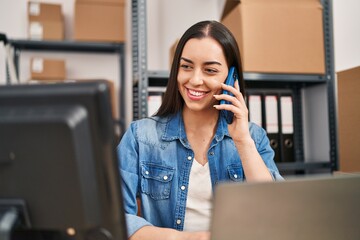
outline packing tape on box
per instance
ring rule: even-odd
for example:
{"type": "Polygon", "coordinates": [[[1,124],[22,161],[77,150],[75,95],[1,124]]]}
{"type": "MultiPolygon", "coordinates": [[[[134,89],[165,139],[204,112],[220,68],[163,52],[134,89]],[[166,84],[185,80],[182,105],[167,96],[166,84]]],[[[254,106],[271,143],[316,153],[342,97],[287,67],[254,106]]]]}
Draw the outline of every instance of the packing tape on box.
{"type": "Polygon", "coordinates": [[[43,39],[43,25],[39,22],[32,22],[31,21],[29,30],[30,38],[31,39],[35,39],[39,40],[43,39]]]}
{"type": "Polygon", "coordinates": [[[32,72],[37,73],[42,73],[44,68],[44,66],[43,59],[41,58],[34,58],[32,64],[31,69],[32,67],[32,72]]]}
{"type": "Polygon", "coordinates": [[[39,16],[40,14],[40,3],[36,2],[31,2],[29,6],[29,15],[34,16],[39,16]]]}

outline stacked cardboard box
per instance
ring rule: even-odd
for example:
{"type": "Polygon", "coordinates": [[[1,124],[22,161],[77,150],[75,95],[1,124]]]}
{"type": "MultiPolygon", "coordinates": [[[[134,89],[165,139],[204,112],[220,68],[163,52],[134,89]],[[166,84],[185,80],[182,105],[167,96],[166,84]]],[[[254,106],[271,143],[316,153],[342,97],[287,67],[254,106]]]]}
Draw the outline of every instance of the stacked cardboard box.
{"type": "Polygon", "coordinates": [[[325,68],[324,41],[323,32],[323,8],[319,0],[227,0],[224,9],[222,17],[222,23],[228,27],[234,34],[238,42],[242,57],[244,71],[249,72],[276,73],[311,74],[325,74],[325,68]]]}
{"type": "Polygon", "coordinates": [[[31,79],[34,80],[65,80],[66,78],[66,70],[65,61],[60,59],[46,59],[38,57],[31,59],[30,70],[31,68],[31,79]]]}
{"type": "Polygon", "coordinates": [[[337,73],[338,110],[338,123],[339,145],[339,170],[343,172],[360,172],[360,162],[359,158],[360,154],[359,142],[360,136],[360,131],[358,126],[360,122],[360,111],[357,109],[360,105],[360,66],[342,71],[337,73]]]}
{"type": "Polygon", "coordinates": [[[76,0],[75,5],[74,37],[75,40],[82,41],[95,41],[118,42],[125,42],[125,16],[124,18],[125,10],[125,0],[76,0]]]}
{"type": "Polygon", "coordinates": [[[57,4],[42,3],[36,2],[28,2],[28,33],[30,39],[41,40],[64,40],[64,22],[61,5],[57,4]]]}

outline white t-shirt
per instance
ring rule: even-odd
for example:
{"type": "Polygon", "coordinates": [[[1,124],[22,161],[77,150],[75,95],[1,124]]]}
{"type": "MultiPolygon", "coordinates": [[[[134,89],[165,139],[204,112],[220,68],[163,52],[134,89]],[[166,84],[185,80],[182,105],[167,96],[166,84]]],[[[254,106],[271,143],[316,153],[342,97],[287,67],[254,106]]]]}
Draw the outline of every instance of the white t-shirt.
{"type": "Polygon", "coordinates": [[[188,193],[186,205],[185,217],[184,224],[184,231],[208,231],[210,226],[211,213],[212,205],[212,190],[210,172],[208,162],[203,166],[194,159],[191,169],[189,178],[188,193]]]}

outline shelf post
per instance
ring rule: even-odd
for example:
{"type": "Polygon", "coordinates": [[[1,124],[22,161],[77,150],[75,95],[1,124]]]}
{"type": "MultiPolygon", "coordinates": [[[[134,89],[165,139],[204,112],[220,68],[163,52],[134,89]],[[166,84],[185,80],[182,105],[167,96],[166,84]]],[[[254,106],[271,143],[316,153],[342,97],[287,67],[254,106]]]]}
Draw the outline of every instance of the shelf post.
{"type": "Polygon", "coordinates": [[[148,85],[147,68],[147,47],[146,6],[146,0],[132,0],[132,58],[133,80],[134,92],[133,104],[134,110],[134,114],[133,118],[134,120],[142,118],[147,117],[147,103],[148,93],[147,89],[148,85]]]}
{"type": "Polygon", "coordinates": [[[333,171],[338,170],[338,152],[337,115],[335,83],[334,57],[333,40],[333,31],[332,0],[323,0],[323,7],[324,15],[323,13],[324,29],[325,51],[326,74],[327,80],[328,109],[329,115],[329,129],[330,153],[331,170],[333,171]]]}

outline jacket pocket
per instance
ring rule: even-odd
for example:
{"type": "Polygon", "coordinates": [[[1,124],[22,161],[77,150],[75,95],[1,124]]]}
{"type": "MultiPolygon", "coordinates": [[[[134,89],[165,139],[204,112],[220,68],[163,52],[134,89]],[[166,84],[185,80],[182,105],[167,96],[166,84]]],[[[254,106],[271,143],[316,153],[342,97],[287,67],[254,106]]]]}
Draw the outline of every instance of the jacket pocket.
{"type": "Polygon", "coordinates": [[[159,165],[146,163],[141,165],[141,173],[142,177],[141,182],[141,188],[142,192],[148,195],[152,198],[156,200],[165,199],[169,198],[170,195],[171,185],[175,169],[170,167],[162,166],[159,165]]]}
{"type": "Polygon", "coordinates": [[[237,165],[231,165],[227,167],[229,178],[231,180],[236,182],[243,181],[244,181],[244,178],[243,169],[241,165],[235,164],[237,165]]]}

